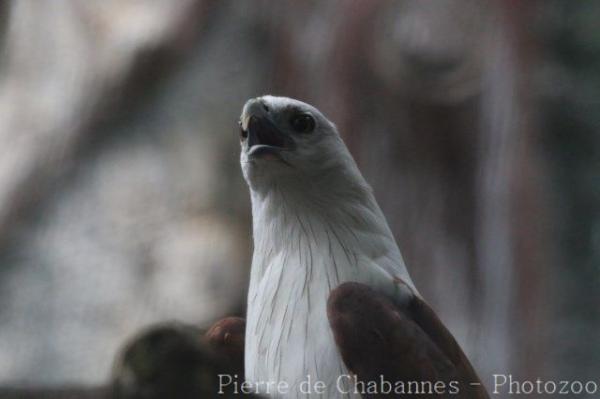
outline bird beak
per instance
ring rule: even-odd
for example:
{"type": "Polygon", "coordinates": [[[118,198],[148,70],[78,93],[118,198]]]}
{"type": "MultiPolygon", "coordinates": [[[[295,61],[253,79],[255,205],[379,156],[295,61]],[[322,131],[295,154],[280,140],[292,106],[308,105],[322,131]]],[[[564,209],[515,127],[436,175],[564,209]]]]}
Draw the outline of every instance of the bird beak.
{"type": "Polygon", "coordinates": [[[288,147],[289,138],[285,135],[270,121],[268,117],[250,116],[247,127],[247,147],[249,152],[253,151],[254,147],[259,146],[266,146],[283,149],[288,147]]]}
{"type": "Polygon", "coordinates": [[[289,150],[295,148],[295,143],[289,135],[281,131],[271,119],[262,102],[257,99],[249,101],[246,105],[240,121],[240,125],[242,130],[242,136],[246,141],[246,150],[249,155],[256,156],[260,155],[264,153],[276,154],[284,150],[289,150]]]}

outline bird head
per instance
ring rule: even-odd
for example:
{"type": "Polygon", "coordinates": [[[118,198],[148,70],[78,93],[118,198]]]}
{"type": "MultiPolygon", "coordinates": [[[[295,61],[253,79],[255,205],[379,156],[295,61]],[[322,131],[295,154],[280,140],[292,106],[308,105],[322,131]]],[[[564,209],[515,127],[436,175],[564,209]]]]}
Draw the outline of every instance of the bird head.
{"type": "Polygon", "coordinates": [[[268,95],[248,100],[244,106],[240,119],[241,164],[244,176],[251,188],[256,190],[267,189],[275,183],[297,182],[309,179],[314,181],[314,177],[321,175],[349,161],[354,164],[334,125],[316,108],[304,102],[284,97],[277,97],[268,95]]]}

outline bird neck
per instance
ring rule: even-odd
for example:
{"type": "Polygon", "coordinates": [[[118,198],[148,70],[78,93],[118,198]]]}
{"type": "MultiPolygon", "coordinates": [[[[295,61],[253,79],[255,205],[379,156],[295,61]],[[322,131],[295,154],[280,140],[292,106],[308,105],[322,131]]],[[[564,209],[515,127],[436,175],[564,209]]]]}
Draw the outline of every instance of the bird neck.
{"type": "Polygon", "coordinates": [[[319,246],[317,237],[322,233],[324,238],[330,233],[350,248],[354,247],[356,251],[361,251],[363,246],[368,246],[370,250],[374,244],[358,237],[387,237],[383,241],[395,247],[393,236],[369,186],[357,170],[340,169],[307,178],[300,176],[294,179],[288,179],[275,182],[267,190],[251,191],[255,253],[266,254],[288,253],[300,241],[319,246]]]}

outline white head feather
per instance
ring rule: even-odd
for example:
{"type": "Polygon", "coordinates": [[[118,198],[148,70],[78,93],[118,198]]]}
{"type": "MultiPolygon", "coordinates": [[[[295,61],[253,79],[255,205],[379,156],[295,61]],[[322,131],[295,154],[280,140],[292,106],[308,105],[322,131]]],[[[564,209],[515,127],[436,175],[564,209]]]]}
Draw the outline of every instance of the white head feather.
{"type": "Polygon", "coordinates": [[[247,101],[241,116],[241,163],[244,176],[250,187],[253,217],[254,251],[248,301],[246,344],[246,378],[255,382],[284,380],[292,386],[292,392],[285,397],[306,396],[292,393],[294,388],[310,374],[312,379],[325,381],[329,388],[328,398],[342,397],[336,386],[337,378],[345,369],[335,346],[326,315],[326,300],[331,289],[346,281],[358,281],[369,285],[399,300],[406,294],[406,286],[399,287],[397,281],[403,281],[411,291],[416,293],[392,234],[371,190],[333,124],[315,108],[303,102],[283,97],[265,96],[247,101]]]}

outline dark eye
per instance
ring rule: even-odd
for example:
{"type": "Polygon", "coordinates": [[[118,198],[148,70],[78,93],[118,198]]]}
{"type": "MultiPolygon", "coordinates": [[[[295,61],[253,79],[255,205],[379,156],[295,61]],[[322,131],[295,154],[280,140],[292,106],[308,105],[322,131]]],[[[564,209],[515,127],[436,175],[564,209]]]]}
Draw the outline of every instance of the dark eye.
{"type": "Polygon", "coordinates": [[[240,137],[242,140],[247,138],[248,135],[248,131],[243,129],[241,121],[238,121],[238,124],[240,128],[240,137]]]}
{"type": "Polygon", "coordinates": [[[308,133],[313,131],[315,127],[315,120],[311,115],[307,114],[296,114],[291,118],[290,123],[292,127],[296,132],[301,133],[308,133]]]}

